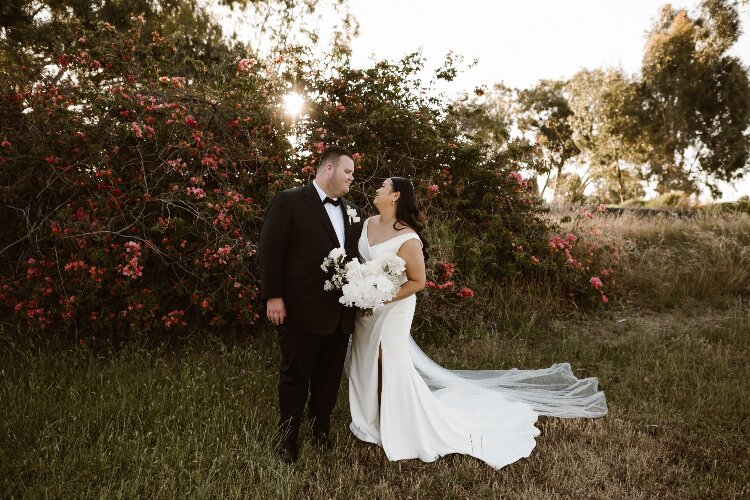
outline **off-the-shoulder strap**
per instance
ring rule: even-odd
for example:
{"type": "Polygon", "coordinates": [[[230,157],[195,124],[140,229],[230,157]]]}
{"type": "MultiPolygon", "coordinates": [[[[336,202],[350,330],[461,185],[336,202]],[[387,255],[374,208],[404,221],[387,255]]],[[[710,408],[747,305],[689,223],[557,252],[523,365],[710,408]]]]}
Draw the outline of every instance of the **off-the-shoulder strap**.
{"type": "Polygon", "coordinates": [[[398,252],[403,244],[412,239],[416,239],[421,244],[419,245],[424,246],[421,239],[417,233],[406,233],[395,238],[401,239],[400,240],[400,242],[398,246],[397,252],[398,252]]]}

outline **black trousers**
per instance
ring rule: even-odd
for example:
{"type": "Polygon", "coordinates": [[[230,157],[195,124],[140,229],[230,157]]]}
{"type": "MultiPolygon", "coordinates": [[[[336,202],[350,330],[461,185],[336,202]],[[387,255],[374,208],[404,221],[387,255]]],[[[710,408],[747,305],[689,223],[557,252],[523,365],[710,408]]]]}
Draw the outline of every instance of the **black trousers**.
{"type": "Polygon", "coordinates": [[[308,414],[314,434],[324,434],[330,431],[330,418],[336,403],[350,334],[343,333],[340,322],[335,332],[328,335],[317,335],[301,332],[285,325],[278,326],[278,336],[281,353],[281,359],[279,385],[279,402],[280,412],[279,429],[283,447],[296,449],[300,423],[309,394],[308,414]]]}

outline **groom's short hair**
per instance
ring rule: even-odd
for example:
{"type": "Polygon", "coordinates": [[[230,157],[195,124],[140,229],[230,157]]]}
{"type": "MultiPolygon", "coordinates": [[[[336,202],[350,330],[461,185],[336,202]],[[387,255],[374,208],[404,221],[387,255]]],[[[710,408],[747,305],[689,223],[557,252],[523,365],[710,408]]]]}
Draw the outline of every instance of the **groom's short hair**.
{"type": "Polygon", "coordinates": [[[353,160],[353,156],[351,152],[343,147],[333,145],[326,148],[322,153],[318,167],[318,171],[325,166],[329,162],[333,163],[335,167],[340,157],[346,156],[353,160]]]}

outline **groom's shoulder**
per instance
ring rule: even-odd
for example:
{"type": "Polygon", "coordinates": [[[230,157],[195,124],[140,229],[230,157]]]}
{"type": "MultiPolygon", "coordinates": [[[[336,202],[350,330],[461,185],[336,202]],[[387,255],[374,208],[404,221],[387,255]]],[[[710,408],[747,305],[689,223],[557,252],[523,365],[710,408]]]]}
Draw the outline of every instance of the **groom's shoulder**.
{"type": "Polygon", "coordinates": [[[281,191],[276,194],[276,198],[288,200],[297,198],[303,194],[307,186],[301,186],[299,187],[292,188],[281,191]]]}

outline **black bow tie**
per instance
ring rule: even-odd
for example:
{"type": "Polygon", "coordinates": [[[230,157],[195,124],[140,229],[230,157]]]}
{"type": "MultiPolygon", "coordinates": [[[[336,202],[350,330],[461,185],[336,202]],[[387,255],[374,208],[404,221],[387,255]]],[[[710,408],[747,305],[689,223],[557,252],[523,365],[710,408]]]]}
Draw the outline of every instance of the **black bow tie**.
{"type": "Polygon", "coordinates": [[[323,201],[324,205],[327,203],[330,203],[335,206],[339,206],[341,202],[341,199],[334,199],[327,197],[325,197],[323,201]]]}

